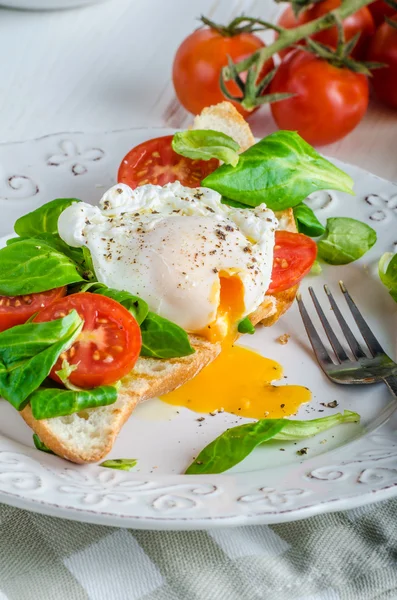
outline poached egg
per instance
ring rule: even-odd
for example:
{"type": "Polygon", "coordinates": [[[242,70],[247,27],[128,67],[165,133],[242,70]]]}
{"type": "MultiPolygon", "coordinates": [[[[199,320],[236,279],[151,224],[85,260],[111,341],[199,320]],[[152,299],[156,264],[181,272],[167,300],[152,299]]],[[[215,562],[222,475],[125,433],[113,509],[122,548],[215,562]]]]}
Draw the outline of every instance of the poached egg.
{"type": "Polygon", "coordinates": [[[278,223],[273,212],[264,205],[250,210],[238,209],[222,204],[220,194],[206,188],[187,188],[176,182],[162,187],[148,184],[133,190],[125,184],[118,184],[105,193],[98,206],[75,202],[60,215],[58,228],[61,238],[72,247],[86,247],[90,250],[97,279],[109,287],[131,292],[148,302],[150,310],[176,323],[190,333],[201,335],[213,342],[223,341],[223,349],[217,359],[186,384],[163,397],[164,402],[204,414],[226,411],[239,417],[258,418],[275,418],[294,414],[301,404],[310,400],[310,393],[306,387],[286,385],[273,386],[272,381],[281,379],[283,369],[275,362],[241,346],[233,345],[239,320],[252,313],[263,301],[271,280],[275,231],[278,223]]]}
{"type": "Polygon", "coordinates": [[[145,300],[152,311],[178,324],[188,332],[204,336],[212,342],[222,340],[241,319],[255,311],[262,302],[270,284],[273,260],[274,236],[278,223],[274,213],[263,205],[251,210],[239,209],[222,204],[219,193],[206,188],[187,188],[176,182],[163,187],[149,184],[133,189],[124,184],[117,184],[105,193],[97,207],[82,202],[71,204],[59,217],[58,228],[61,238],[72,247],[86,247],[90,250],[97,279],[109,287],[129,291],[145,300]]]}

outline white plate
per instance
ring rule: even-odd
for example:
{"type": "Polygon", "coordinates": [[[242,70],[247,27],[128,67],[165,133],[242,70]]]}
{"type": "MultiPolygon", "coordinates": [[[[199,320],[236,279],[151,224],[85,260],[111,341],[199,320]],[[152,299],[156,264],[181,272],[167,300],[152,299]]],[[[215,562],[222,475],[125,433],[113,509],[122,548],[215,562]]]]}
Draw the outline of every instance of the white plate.
{"type": "MultiPolygon", "coordinates": [[[[345,425],[304,443],[311,449],[306,457],[297,457],[295,444],[273,443],[260,448],[236,468],[224,475],[195,477],[181,475],[193,456],[236,418],[225,414],[209,417],[198,428],[197,415],[183,408],[179,412],[155,399],[139,407],[124,428],[109,457],[138,458],[138,469],[132,473],[107,470],[96,465],[77,466],[34,449],[31,432],[8,402],[0,401],[0,501],[55,516],[110,525],[158,529],[196,529],[216,526],[284,522],[330,511],[350,508],[397,495],[397,445],[395,404],[384,385],[350,388],[334,386],[323,376],[314,360],[295,305],[275,327],[261,330],[242,341],[283,364],[289,382],[309,386],[314,396],[313,402],[300,410],[299,418],[308,419],[336,412],[320,405],[338,399],[340,409],[354,410],[362,414],[362,426],[345,425]],[[291,334],[290,342],[285,346],[275,343],[276,338],[284,332],[291,334]]],[[[9,234],[17,217],[53,198],[74,196],[96,203],[104,190],[114,183],[119,162],[130,148],[146,139],[171,133],[167,130],[131,130],[98,134],[69,133],[47,136],[37,140],[0,146],[0,235],[9,234]]],[[[356,197],[336,193],[316,195],[312,202],[321,221],[332,215],[356,217],[370,224],[378,231],[378,243],[360,262],[346,267],[327,268],[321,277],[311,277],[310,281],[323,299],[321,287],[326,280],[337,293],[337,280],[344,279],[385,348],[394,358],[397,328],[396,305],[379,282],[376,273],[377,260],[383,252],[397,250],[397,186],[352,166],[340,165],[354,177],[356,197]]],[[[307,283],[301,285],[304,296],[307,283]]]]}

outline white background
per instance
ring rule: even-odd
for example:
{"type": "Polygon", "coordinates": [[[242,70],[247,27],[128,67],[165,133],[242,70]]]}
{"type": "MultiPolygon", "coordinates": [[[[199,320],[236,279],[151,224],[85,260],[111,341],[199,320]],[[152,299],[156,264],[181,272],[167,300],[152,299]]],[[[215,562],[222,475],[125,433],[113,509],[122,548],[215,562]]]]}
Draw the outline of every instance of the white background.
{"type": "MultiPolygon", "coordinates": [[[[172,60],[178,45],[198,24],[197,17],[203,14],[224,23],[242,12],[270,20],[280,12],[280,6],[268,0],[109,0],[89,7],[62,11],[36,12],[0,9],[0,141],[18,141],[61,131],[81,131],[92,132],[146,126],[184,127],[189,123],[189,117],[175,100],[171,79],[172,60]]],[[[341,142],[324,148],[323,152],[366,168],[391,180],[397,180],[397,113],[373,103],[365,119],[356,130],[341,142]]],[[[252,122],[256,135],[272,132],[275,126],[266,107],[253,117],[252,122]]]]}

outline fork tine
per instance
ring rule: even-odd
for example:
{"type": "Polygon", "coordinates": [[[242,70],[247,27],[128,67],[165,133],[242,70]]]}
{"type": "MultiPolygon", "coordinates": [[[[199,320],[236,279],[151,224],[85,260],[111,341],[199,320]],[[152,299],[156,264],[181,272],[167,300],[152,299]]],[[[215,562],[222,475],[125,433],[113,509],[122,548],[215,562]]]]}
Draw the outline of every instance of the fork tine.
{"type": "Polygon", "coordinates": [[[342,346],[336,336],[322,308],[312,287],[309,287],[309,291],[313,302],[321,322],[329,340],[337,358],[340,363],[350,360],[342,346]]]}
{"type": "Polygon", "coordinates": [[[328,366],[335,366],[335,364],[330,357],[317,332],[308,314],[304,304],[300,292],[297,295],[297,300],[301,316],[308,336],[314,352],[321,367],[322,367],[325,372],[328,366]]]}
{"type": "Polygon", "coordinates": [[[332,309],[336,317],[344,335],[356,359],[364,358],[368,358],[355,337],[346,321],[343,316],[327,284],[323,286],[326,293],[332,309]]]}
{"type": "Polygon", "coordinates": [[[372,355],[375,356],[381,354],[385,354],[385,352],[367,324],[361,313],[354,302],[342,281],[340,281],[339,284],[342,291],[346,300],[350,310],[355,320],[360,331],[363,336],[368,347],[372,355]]]}

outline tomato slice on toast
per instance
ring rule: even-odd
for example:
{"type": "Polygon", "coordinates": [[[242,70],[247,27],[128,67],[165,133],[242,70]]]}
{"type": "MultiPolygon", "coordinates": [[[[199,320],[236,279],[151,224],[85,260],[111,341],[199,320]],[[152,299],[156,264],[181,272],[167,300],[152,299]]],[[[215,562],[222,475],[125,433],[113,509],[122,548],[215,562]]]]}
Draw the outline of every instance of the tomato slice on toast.
{"type": "Polygon", "coordinates": [[[129,311],[113,299],[98,294],[84,293],[78,293],[66,297],[55,302],[43,310],[35,317],[34,322],[45,322],[61,318],[74,309],[84,321],[84,326],[77,339],[70,348],[61,355],[50,373],[50,377],[58,382],[62,381],[56,373],[63,368],[64,359],[74,368],[68,378],[71,384],[83,388],[91,388],[103,385],[113,384],[129,373],[133,368],[139,356],[142,342],[140,329],[138,323],[129,311]]]}
{"type": "Polygon", "coordinates": [[[275,241],[272,276],[272,281],[267,293],[272,294],[284,291],[296,285],[310,270],[316,258],[317,252],[317,245],[312,239],[305,235],[286,231],[277,231],[275,237],[275,241]]]}
{"type": "Polygon", "coordinates": [[[129,185],[132,189],[145,184],[162,185],[178,181],[184,186],[194,188],[200,186],[202,180],[219,166],[219,162],[216,158],[208,161],[190,159],[177,154],[171,147],[173,136],[171,135],[146,141],[129,151],[120,164],[118,175],[118,182],[129,185]]]}
{"type": "Polygon", "coordinates": [[[28,294],[19,296],[0,296],[0,332],[15,326],[23,324],[36,313],[46,307],[66,294],[66,287],[62,287],[39,293],[28,294]]]}

